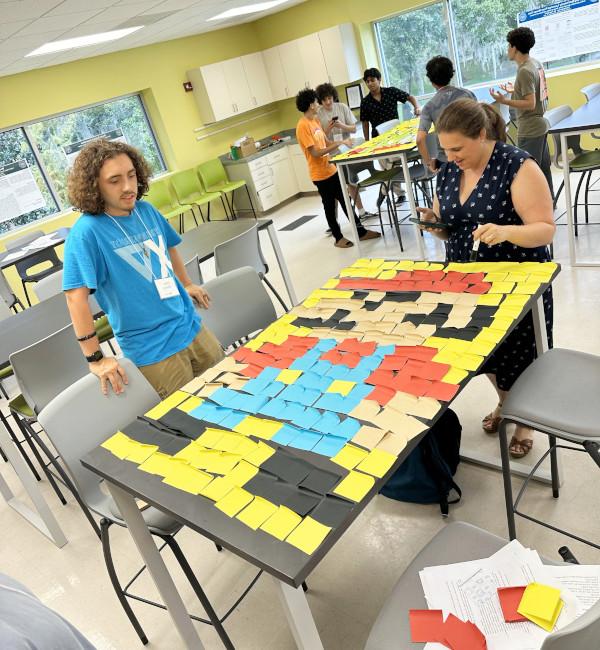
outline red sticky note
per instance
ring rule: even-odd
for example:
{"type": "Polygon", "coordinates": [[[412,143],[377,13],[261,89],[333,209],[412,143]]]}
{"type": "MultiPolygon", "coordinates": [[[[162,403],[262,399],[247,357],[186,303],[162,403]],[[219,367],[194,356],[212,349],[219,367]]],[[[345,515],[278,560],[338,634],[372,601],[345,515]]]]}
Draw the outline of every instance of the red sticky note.
{"type": "Polygon", "coordinates": [[[240,347],[231,355],[236,361],[240,362],[244,362],[244,361],[248,355],[253,351],[249,349],[244,347],[240,347]]]}
{"type": "Polygon", "coordinates": [[[474,284],[468,287],[466,290],[467,293],[479,294],[483,294],[488,292],[491,287],[490,283],[481,282],[481,283],[474,284]]]}
{"type": "Polygon", "coordinates": [[[415,643],[442,642],[443,638],[443,630],[444,626],[442,610],[411,610],[409,612],[409,619],[411,634],[411,641],[415,643]]]}
{"type": "Polygon", "coordinates": [[[377,386],[365,399],[369,399],[375,401],[381,405],[379,406],[385,406],[392,398],[397,392],[393,389],[381,386],[377,386]]]}
{"type": "Polygon", "coordinates": [[[432,382],[427,380],[402,374],[405,372],[401,371],[394,381],[394,386],[396,390],[408,393],[417,396],[422,396],[427,395],[432,386],[432,382]]]}
{"type": "Polygon", "coordinates": [[[517,609],[519,605],[526,587],[527,586],[516,586],[512,587],[498,587],[498,594],[504,618],[506,622],[512,622],[527,621],[527,618],[518,613],[517,609]]]}
{"type": "Polygon", "coordinates": [[[461,293],[465,292],[469,286],[467,282],[451,282],[448,291],[452,292],[461,293]]]}
{"type": "Polygon", "coordinates": [[[429,271],[429,278],[434,281],[444,280],[446,273],[442,270],[438,270],[436,271],[429,271]]]}
{"type": "Polygon", "coordinates": [[[470,273],[466,274],[463,280],[468,282],[470,284],[477,284],[483,282],[485,275],[486,274],[482,272],[478,272],[476,273],[470,273]]]}
{"type": "Polygon", "coordinates": [[[439,351],[435,348],[424,346],[403,346],[395,345],[395,355],[400,356],[405,356],[411,359],[417,359],[427,361],[431,360],[439,351]]]}
{"type": "Polygon", "coordinates": [[[454,271],[450,271],[446,273],[446,280],[450,281],[451,282],[457,282],[462,281],[466,274],[458,272],[454,271]]]}
{"type": "Polygon", "coordinates": [[[378,386],[384,386],[393,389],[395,388],[394,379],[394,373],[390,370],[383,370],[377,369],[365,380],[365,384],[366,383],[378,386]]]}
{"type": "Polygon", "coordinates": [[[433,281],[429,280],[417,280],[415,283],[415,287],[414,287],[416,291],[423,291],[427,292],[432,291],[433,285],[433,281]]]}
{"type": "Polygon", "coordinates": [[[430,380],[441,380],[447,374],[450,369],[450,365],[431,361],[424,363],[414,371],[414,376],[430,380]]]}
{"type": "Polygon", "coordinates": [[[395,281],[411,280],[412,278],[412,273],[409,271],[401,271],[395,276],[395,281]]]}
{"type": "Polygon", "coordinates": [[[453,650],[484,650],[487,646],[485,638],[477,626],[470,622],[464,622],[450,613],[444,624],[443,632],[444,634],[445,644],[453,650]]]}
{"type": "Polygon", "coordinates": [[[250,378],[255,378],[263,371],[262,367],[250,364],[245,368],[240,370],[240,374],[250,378]]]}
{"type": "Polygon", "coordinates": [[[404,365],[403,374],[409,374],[412,376],[420,377],[423,375],[418,374],[421,369],[425,366],[426,362],[422,360],[414,359],[409,359],[405,366],[404,365]]]}
{"type": "Polygon", "coordinates": [[[383,370],[400,370],[404,367],[408,360],[407,357],[395,355],[385,355],[378,369],[383,370]]]}
{"type": "Polygon", "coordinates": [[[351,368],[355,368],[359,364],[361,360],[361,356],[357,353],[345,353],[342,357],[342,364],[347,366],[351,368]]]}
{"type": "Polygon", "coordinates": [[[433,381],[428,389],[423,395],[429,397],[431,397],[443,401],[451,401],[454,397],[460,388],[460,385],[446,383],[439,381],[433,381]]]}

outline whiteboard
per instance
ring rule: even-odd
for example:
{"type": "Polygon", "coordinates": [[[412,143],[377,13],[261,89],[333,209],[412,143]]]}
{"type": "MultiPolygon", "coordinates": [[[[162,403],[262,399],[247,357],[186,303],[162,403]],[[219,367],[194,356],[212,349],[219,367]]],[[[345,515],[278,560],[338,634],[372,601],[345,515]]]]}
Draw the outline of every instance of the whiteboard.
{"type": "Polygon", "coordinates": [[[540,62],[549,62],[569,57],[582,55],[600,50],[600,0],[563,0],[544,7],[522,12],[517,17],[519,26],[529,27],[534,32],[536,41],[533,54],[540,62]]]}
{"type": "Polygon", "coordinates": [[[46,207],[46,202],[41,192],[30,168],[26,160],[20,160],[0,166],[0,223],[26,214],[37,209],[46,207]]]}

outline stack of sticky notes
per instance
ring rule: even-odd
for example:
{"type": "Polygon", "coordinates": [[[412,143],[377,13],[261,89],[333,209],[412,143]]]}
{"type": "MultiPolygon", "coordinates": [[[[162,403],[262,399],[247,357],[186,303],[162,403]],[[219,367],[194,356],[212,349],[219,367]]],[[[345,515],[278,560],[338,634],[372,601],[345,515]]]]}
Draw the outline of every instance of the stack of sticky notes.
{"type": "Polygon", "coordinates": [[[415,643],[427,643],[431,642],[438,643],[451,650],[486,650],[487,646],[485,637],[476,625],[469,621],[463,621],[450,613],[444,622],[442,610],[409,610],[409,619],[411,634],[411,641],[415,643]]]}
{"type": "Polygon", "coordinates": [[[538,583],[531,583],[527,586],[498,588],[498,593],[504,617],[507,622],[531,621],[550,633],[553,629],[562,609],[563,603],[559,589],[538,583]]]}

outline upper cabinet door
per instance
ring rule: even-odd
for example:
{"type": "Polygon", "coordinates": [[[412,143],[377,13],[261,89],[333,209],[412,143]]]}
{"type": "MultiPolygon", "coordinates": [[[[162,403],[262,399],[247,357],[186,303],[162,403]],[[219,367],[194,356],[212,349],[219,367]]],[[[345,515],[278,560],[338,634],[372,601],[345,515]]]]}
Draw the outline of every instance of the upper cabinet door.
{"type": "MultiPolygon", "coordinates": [[[[203,119],[206,123],[217,121],[229,117],[235,113],[233,100],[230,94],[229,87],[225,75],[224,64],[221,62],[200,67],[200,70],[203,83],[203,89],[198,89],[204,96],[199,98],[199,103],[208,107],[201,111],[203,119]],[[212,110],[212,119],[210,119],[210,113],[212,110]]],[[[196,85],[193,90],[196,92],[196,85]]]]}
{"type": "Polygon", "coordinates": [[[294,97],[298,91],[307,86],[308,82],[308,78],[305,73],[300,53],[299,40],[295,40],[282,44],[278,46],[279,53],[286,81],[286,97],[294,97]]]}
{"type": "Polygon", "coordinates": [[[250,94],[250,99],[253,107],[262,106],[271,103],[273,99],[262,51],[243,56],[241,58],[245,73],[250,94]]]}
{"type": "Polygon", "coordinates": [[[279,46],[275,46],[262,52],[273,101],[277,101],[287,98],[288,94],[285,75],[279,51],[279,46]]]}
{"type": "Polygon", "coordinates": [[[300,56],[304,72],[305,84],[309,87],[314,88],[328,80],[327,70],[318,34],[316,33],[308,35],[297,40],[300,52],[300,56]]]}
{"type": "Polygon", "coordinates": [[[356,40],[353,26],[350,22],[320,31],[318,35],[322,50],[329,80],[335,86],[350,83],[362,77],[362,73],[356,40]]]}
{"type": "Polygon", "coordinates": [[[226,81],[233,104],[233,110],[234,114],[245,112],[255,107],[251,97],[250,91],[241,57],[223,61],[223,67],[226,81]]]}

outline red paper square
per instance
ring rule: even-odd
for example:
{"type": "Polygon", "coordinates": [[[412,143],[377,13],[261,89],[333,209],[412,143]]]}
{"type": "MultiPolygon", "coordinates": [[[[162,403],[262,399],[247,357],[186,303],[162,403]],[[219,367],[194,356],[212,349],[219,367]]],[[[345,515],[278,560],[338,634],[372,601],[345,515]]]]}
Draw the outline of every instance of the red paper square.
{"type": "Polygon", "coordinates": [[[255,378],[263,371],[263,367],[250,364],[245,368],[240,370],[240,374],[250,378],[255,378]]]}
{"type": "Polygon", "coordinates": [[[498,588],[498,594],[504,618],[506,622],[514,622],[527,621],[527,618],[518,613],[517,609],[519,605],[526,587],[527,586],[515,586],[509,587],[498,588]]]}
{"type": "Polygon", "coordinates": [[[478,273],[469,273],[462,279],[470,284],[476,284],[481,283],[484,281],[485,273],[481,272],[476,272],[478,273]]]}
{"type": "Polygon", "coordinates": [[[442,610],[411,610],[409,612],[409,619],[411,634],[411,641],[415,643],[442,642],[444,637],[443,632],[444,625],[442,610]]]}
{"type": "Polygon", "coordinates": [[[438,381],[433,381],[423,396],[431,397],[443,401],[451,401],[454,397],[460,388],[460,385],[450,384],[438,381]]]}
{"type": "Polygon", "coordinates": [[[421,367],[417,368],[414,373],[414,376],[433,381],[435,380],[440,381],[447,374],[450,369],[450,365],[431,361],[423,363],[421,367]]]}
{"type": "Polygon", "coordinates": [[[480,294],[484,294],[488,292],[491,288],[491,284],[483,282],[481,283],[473,284],[466,289],[466,293],[480,294]]]}
{"type": "Polygon", "coordinates": [[[396,391],[390,388],[385,387],[381,386],[377,386],[365,399],[369,399],[375,401],[381,405],[379,406],[385,406],[392,398],[395,395],[396,391]]]}
{"type": "Polygon", "coordinates": [[[400,370],[407,364],[408,358],[403,356],[393,355],[385,355],[378,369],[383,370],[400,370]]]}
{"type": "Polygon", "coordinates": [[[485,638],[477,626],[470,622],[464,622],[450,613],[444,624],[443,630],[445,639],[445,644],[453,650],[484,650],[487,646],[485,638]]]}

